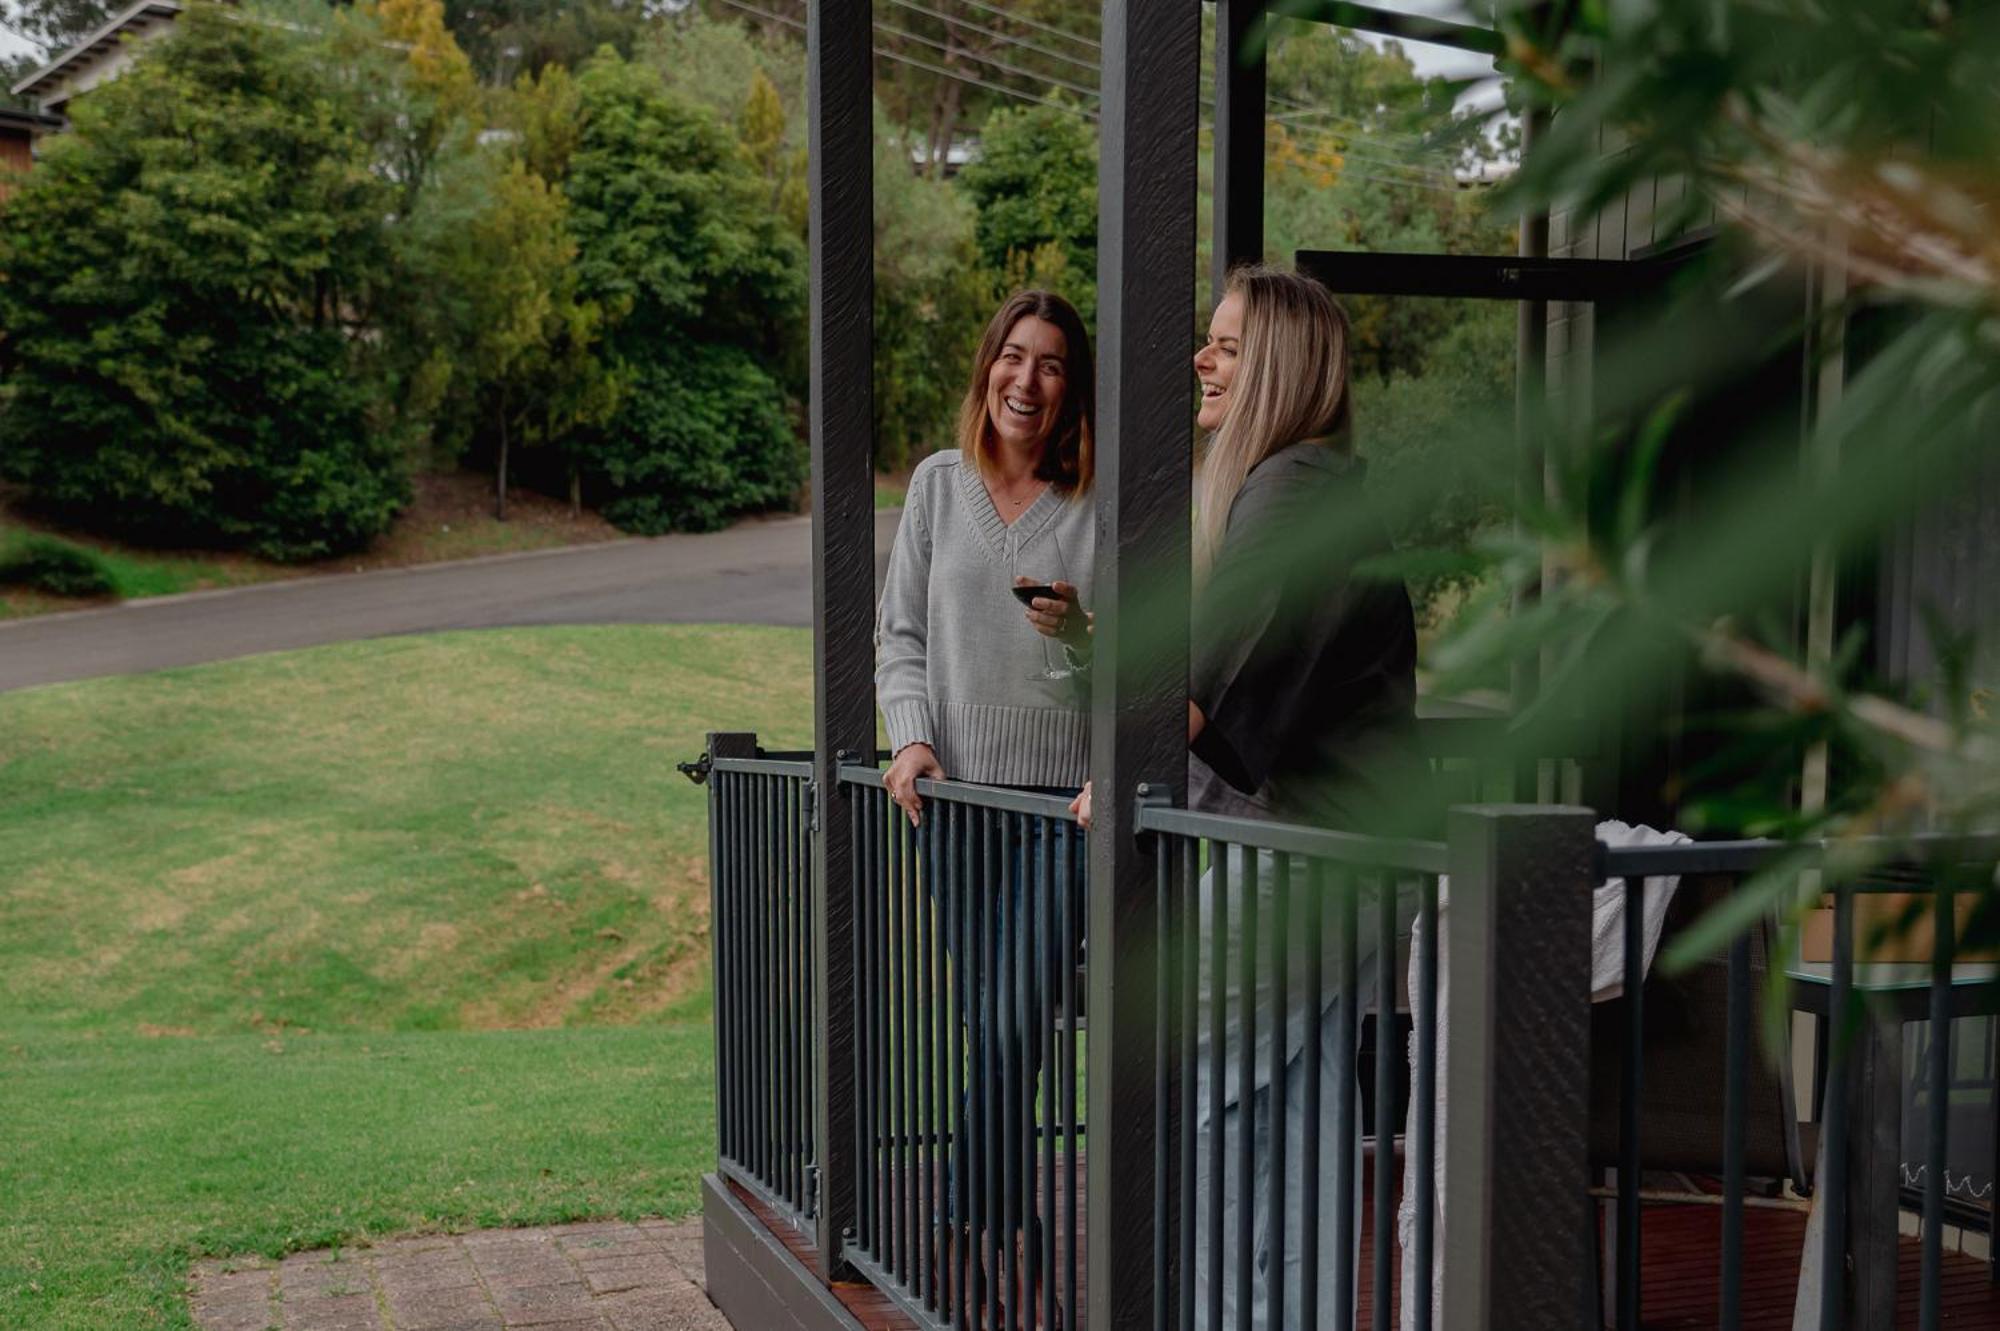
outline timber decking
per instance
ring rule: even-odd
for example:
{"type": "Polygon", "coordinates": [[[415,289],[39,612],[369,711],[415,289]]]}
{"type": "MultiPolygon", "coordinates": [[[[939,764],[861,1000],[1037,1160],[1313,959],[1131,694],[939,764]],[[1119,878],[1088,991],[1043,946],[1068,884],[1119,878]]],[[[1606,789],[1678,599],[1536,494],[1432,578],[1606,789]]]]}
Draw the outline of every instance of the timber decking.
{"type": "MultiPolygon", "coordinates": [[[[1647,1205],[1643,1218],[1643,1331],[1693,1331],[1718,1324],[1721,1208],[1714,1205],[1647,1205]]],[[[1746,1331],[1790,1331],[1806,1218],[1802,1212],[1751,1207],[1745,1214],[1743,1325],[1746,1331]]],[[[1986,1263],[1958,1253],[1944,1256],[1942,1322],[1946,1327],[2000,1331],[2000,1288],[1988,1283],[1986,1263]]],[[[835,1284],[832,1292],[867,1331],[917,1331],[916,1325],[874,1287],[861,1282],[835,1284]]],[[[797,1259],[810,1266],[814,1253],[811,1239],[740,1188],[734,1194],[797,1259]]],[[[1898,1327],[1916,1326],[1920,1247],[1906,1237],[1900,1245],[1898,1327]]],[[[1373,1307],[1373,1205],[1363,1205],[1359,1326],[1369,1326],[1373,1307]]]]}

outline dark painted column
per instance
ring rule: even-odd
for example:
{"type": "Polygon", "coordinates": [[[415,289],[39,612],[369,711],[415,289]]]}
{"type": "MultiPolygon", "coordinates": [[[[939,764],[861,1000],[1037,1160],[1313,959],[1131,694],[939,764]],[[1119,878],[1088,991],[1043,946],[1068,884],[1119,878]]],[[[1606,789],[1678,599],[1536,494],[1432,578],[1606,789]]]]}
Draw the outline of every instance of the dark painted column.
{"type": "Polygon", "coordinates": [[[1266,0],[1216,0],[1214,172],[1213,298],[1219,301],[1228,269],[1238,263],[1261,261],[1264,249],[1264,146],[1266,103],[1266,61],[1260,32],[1266,0]]]}
{"type": "MultiPolygon", "coordinates": [[[[1544,499],[1547,466],[1543,444],[1548,431],[1548,302],[1544,300],[1526,300],[1518,303],[1516,387],[1516,502],[1519,515],[1537,510],[1544,499]]],[[[1522,218],[1518,243],[1519,256],[1532,262],[1548,258],[1550,225],[1548,212],[1537,209],[1522,218]]],[[[1540,659],[1524,657],[1516,663],[1511,686],[1513,708],[1517,713],[1526,711],[1538,695],[1542,673],[1540,659]]],[[[1515,760],[1512,797],[1531,803],[1540,800],[1539,759],[1532,757],[1515,760]]],[[[1532,110],[1522,121],[1522,151],[1524,156],[1548,130],[1546,111],[1532,110]]],[[[1539,594],[1539,587],[1516,593],[1515,613],[1526,612],[1539,594]]],[[[1560,799],[1561,763],[1556,761],[1551,799],[1560,799]]]]}
{"type": "Polygon", "coordinates": [[[837,1268],[841,1235],[853,1222],[856,1195],[851,928],[854,885],[851,869],[849,800],[836,779],[838,754],[873,755],[873,479],[871,474],[873,242],[871,7],[868,0],[815,0],[808,12],[811,214],[811,450],[817,818],[813,837],[815,1008],[817,1043],[815,1127],[818,1155],[816,1237],[820,1275],[831,1278],[837,1268]]]}
{"type": "Polygon", "coordinates": [[[1445,1051],[1451,1111],[1445,1122],[1444,1303],[1441,1325],[1460,1331],[1538,1331],[1573,1324],[1592,1254],[1588,1233],[1575,1221],[1587,1168],[1589,1101],[1591,894],[1594,816],[1588,809],[1495,804],[1454,809],[1450,816],[1447,984],[1453,1015],[1445,1051]]]}
{"type": "Polygon", "coordinates": [[[1107,0],[1104,6],[1100,180],[1096,618],[1092,750],[1096,822],[1089,839],[1089,986],[1088,1325],[1095,1331],[1151,1330],[1159,1289],[1153,1266],[1156,1216],[1154,1167],[1156,972],[1153,856],[1132,833],[1139,784],[1168,782],[1179,796],[1186,774],[1187,628],[1192,379],[1187,356],[1194,322],[1192,281],[1197,197],[1200,15],[1198,4],[1107,0]]]}

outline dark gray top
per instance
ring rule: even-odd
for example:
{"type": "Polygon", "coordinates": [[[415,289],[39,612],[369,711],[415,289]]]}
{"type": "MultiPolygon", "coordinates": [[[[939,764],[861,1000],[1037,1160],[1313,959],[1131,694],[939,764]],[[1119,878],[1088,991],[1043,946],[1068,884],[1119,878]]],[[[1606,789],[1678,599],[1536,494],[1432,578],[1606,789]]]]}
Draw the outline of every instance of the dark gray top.
{"type": "Polygon", "coordinates": [[[1363,498],[1364,463],[1313,441],[1277,451],[1251,472],[1232,504],[1222,547],[1196,602],[1192,626],[1190,696],[1207,719],[1190,758],[1191,808],[1213,812],[1296,821],[1353,831],[1413,833],[1430,822],[1429,771],[1416,743],[1414,720],[1416,640],[1411,600],[1400,578],[1368,573],[1359,565],[1392,549],[1384,527],[1363,498]]]}

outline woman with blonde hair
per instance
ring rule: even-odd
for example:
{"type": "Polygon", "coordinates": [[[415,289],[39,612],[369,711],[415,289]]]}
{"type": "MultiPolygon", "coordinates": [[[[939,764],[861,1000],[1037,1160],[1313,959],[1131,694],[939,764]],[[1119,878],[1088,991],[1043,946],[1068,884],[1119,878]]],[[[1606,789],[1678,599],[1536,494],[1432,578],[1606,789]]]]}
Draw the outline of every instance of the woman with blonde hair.
{"type": "MultiPolygon", "coordinates": [[[[1252,266],[1232,273],[1193,364],[1202,390],[1197,424],[1210,432],[1197,472],[1189,696],[1190,808],[1374,834],[1412,831],[1429,815],[1429,776],[1414,735],[1416,631],[1408,593],[1398,578],[1369,575],[1366,562],[1391,550],[1386,531],[1362,494],[1364,467],[1353,451],[1347,320],[1325,288],[1299,274],[1252,266]]],[[[1337,1219],[1331,1210],[1343,1151],[1335,1135],[1339,1102],[1358,1098],[1353,1076],[1357,1012],[1341,1012],[1334,994],[1322,994],[1319,1122],[1308,1125],[1304,1045],[1312,998],[1302,989],[1308,948],[1328,949],[1336,910],[1325,909],[1326,935],[1290,930],[1289,991],[1278,995],[1269,967],[1257,966],[1255,1047],[1242,1047],[1241,927],[1250,892],[1267,920],[1278,882],[1270,856],[1234,850],[1204,877],[1198,891],[1195,1223],[1199,1235],[1221,1230],[1222,1268],[1209,1269],[1207,1241],[1195,1243],[1195,1308],[1199,1325],[1243,1326],[1239,1274],[1248,1267],[1250,1327],[1300,1327],[1304,1280],[1310,1273],[1319,1316],[1336,1320],[1337,1219]],[[1306,1253],[1300,1240],[1307,1133],[1320,1138],[1318,1250],[1306,1253]],[[1283,1096],[1285,1177],[1273,1178],[1272,1096],[1283,1096]],[[1282,1188],[1287,1222],[1281,1251],[1267,1229],[1274,1188],[1282,1188]],[[1210,1028],[1217,985],[1237,1017],[1225,1034],[1210,1028]],[[1283,1076],[1273,1085],[1269,1052],[1283,1030],[1283,1076]],[[1216,1040],[1224,1044],[1222,1086],[1210,1079],[1216,1040]],[[1276,1265],[1283,1310],[1275,1316],[1268,1293],[1276,1265]],[[1252,1168],[1236,1165],[1247,1132],[1252,1168]],[[1214,968],[1218,932],[1224,956],[1214,968]]],[[[1357,935],[1359,993],[1375,989],[1373,904],[1364,900],[1357,935]]],[[[1359,1253],[1358,1129],[1349,1161],[1355,1208],[1349,1262],[1359,1253]]],[[[1061,631],[1060,614],[1037,623],[1044,632],[1061,631]]],[[[1088,820],[1088,791],[1077,802],[1079,817],[1088,820]]]]}

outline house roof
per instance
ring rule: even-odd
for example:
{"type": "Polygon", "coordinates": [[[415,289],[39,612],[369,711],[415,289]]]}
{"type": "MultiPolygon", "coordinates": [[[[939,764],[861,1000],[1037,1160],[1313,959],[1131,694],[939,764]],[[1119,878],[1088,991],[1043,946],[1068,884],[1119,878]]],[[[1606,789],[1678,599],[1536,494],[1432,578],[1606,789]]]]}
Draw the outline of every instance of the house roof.
{"type": "Polygon", "coordinates": [[[65,123],[63,117],[40,112],[0,107],[0,130],[16,130],[30,133],[61,128],[65,123]]]}
{"type": "Polygon", "coordinates": [[[117,49],[122,38],[129,33],[142,32],[157,24],[170,23],[183,11],[183,5],[173,0],[138,0],[82,40],[15,84],[12,89],[15,95],[42,96],[66,78],[81,72],[117,49]]]}

